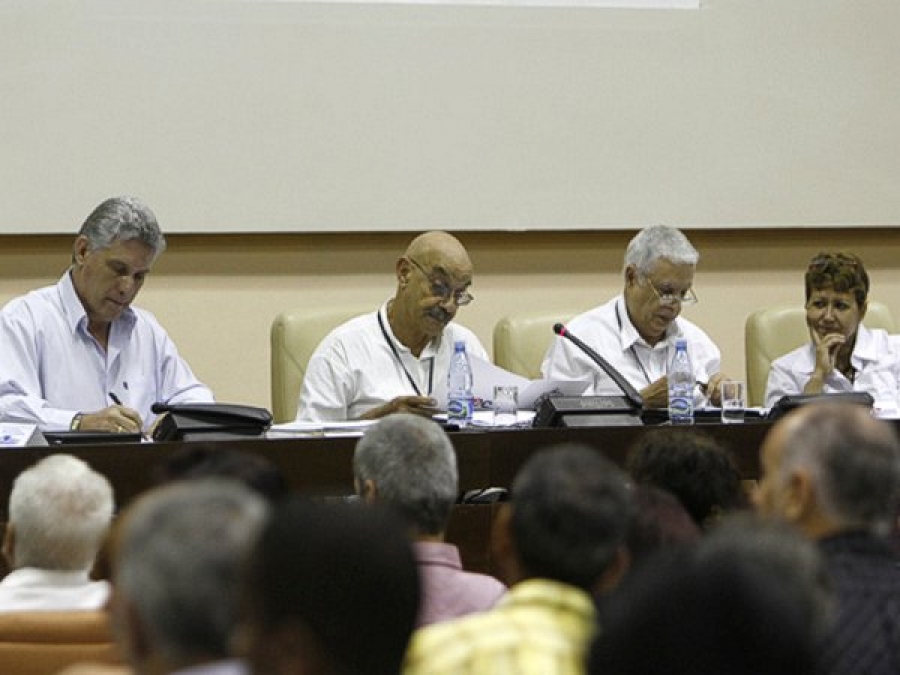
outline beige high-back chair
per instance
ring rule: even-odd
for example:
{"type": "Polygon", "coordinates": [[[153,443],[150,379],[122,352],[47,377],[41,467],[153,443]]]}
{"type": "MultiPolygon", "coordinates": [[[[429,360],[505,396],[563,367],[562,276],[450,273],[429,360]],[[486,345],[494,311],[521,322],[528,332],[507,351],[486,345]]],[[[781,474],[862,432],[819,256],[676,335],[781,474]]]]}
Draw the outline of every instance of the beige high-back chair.
{"type": "Polygon", "coordinates": [[[52,675],[73,664],[86,662],[108,664],[122,664],[111,634],[107,613],[102,611],[28,612],[0,613],[0,672],[4,675],[52,675]]]}
{"type": "Polygon", "coordinates": [[[271,328],[271,388],[273,417],[276,423],[295,420],[300,390],[309,359],[320,342],[332,329],[354,317],[369,312],[375,312],[379,307],[370,305],[323,307],[295,309],[283,312],[276,317],[271,328]]]}
{"type": "Polygon", "coordinates": [[[552,329],[554,324],[558,322],[565,323],[583,310],[568,309],[537,310],[512,314],[502,317],[495,325],[493,332],[493,356],[495,364],[509,371],[531,379],[541,378],[540,368],[544,356],[551,343],[556,337],[552,329]]]}
{"type": "MultiPolygon", "coordinates": [[[[810,337],[805,318],[806,314],[803,306],[775,306],[758,310],[748,317],[745,324],[745,350],[748,404],[752,406],[763,406],[768,375],[772,361],[809,341],[810,337]]],[[[868,327],[884,329],[891,333],[895,333],[895,322],[889,309],[882,303],[870,300],[863,323],[868,327]]]]}

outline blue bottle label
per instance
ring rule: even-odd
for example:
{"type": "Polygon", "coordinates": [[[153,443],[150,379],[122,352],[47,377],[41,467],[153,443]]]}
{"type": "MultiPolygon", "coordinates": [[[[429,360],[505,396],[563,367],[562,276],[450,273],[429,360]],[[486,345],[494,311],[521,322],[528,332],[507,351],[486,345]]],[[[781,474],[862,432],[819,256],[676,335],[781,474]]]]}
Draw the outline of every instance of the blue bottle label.
{"type": "Polygon", "coordinates": [[[448,418],[458,420],[462,419],[466,420],[471,419],[474,409],[473,399],[469,398],[457,398],[448,400],[448,418]]]}

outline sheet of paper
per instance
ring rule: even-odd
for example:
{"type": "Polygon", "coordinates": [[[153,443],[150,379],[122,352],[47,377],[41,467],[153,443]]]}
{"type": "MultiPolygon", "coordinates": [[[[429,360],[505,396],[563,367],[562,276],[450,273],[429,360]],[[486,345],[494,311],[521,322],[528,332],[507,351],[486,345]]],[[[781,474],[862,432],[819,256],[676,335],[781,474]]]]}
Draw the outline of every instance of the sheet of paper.
{"type": "Polygon", "coordinates": [[[30,445],[45,445],[47,444],[42,435],[35,424],[17,423],[5,422],[0,424],[0,447],[24,447],[30,445]]]}
{"type": "Polygon", "coordinates": [[[295,421],[272,425],[267,432],[267,437],[274,438],[282,438],[288,436],[307,436],[311,435],[332,436],[361,436],[367,428],[375,424],[378,420],[348,420],[344,421],[314,422],[310,421],[295,421]]]}
{"type": "MultiPolygon", "coordinates": [[[[589,385],[588,381],[557,381],[541,379],[531,380],[501,368],[486,360],[470,355],[470,361],[473,371],[473,394],[476,400],[481,400],[483,407],[490,407],[493,397],[493,387],[499,385],[517,386],[519,390],[518,406],[521,410],[532,410],[536,400],[545,393],[556,391],[564,395],[574,396],[582,394],[589,385]]],[[[446,410],[447,400],[447,391],[446,386],[437,388],[433,395],[437,402],[437,407],[442,410],[446,410]]]]}

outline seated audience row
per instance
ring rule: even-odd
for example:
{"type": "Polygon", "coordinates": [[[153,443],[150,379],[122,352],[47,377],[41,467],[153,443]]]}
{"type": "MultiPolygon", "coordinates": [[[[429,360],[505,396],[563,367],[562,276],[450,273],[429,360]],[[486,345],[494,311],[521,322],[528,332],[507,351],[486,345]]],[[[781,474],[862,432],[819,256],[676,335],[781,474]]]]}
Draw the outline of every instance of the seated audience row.
{"type": "MultiPolygon", "coordinates": [[[[725,451],[691,429],[658,430],[652,440],[631,450],[628,464],[638,480],[654,484],[636,490],[628,475],[590,446],[559,446],[534,454],[521,468],[495,522],[495,556],[510,591],[480,575],[462,574],[456,553],[441,547],[437,572],[425,543],[438,544],[457,488],[455,463],[448,437],[434,422],[412,415],[392,415],[372,427],[358,444],[353,467],[360,501],[284,499],[269,500],[221,474],[250,477],[237,458],[181,457],[167,473],[180,478],[137,499],[119,518],[111,549],[113,590],[107,605],[124,658],[135,673],[398,673],[628,673],[680,675],[811,673],[818,675],[882,675],[898,672],[900,645],[900,563],[886,536],[895,529],[900,489],[900,442],[893,428],[858,406],[819,402],[786,415],[768,432],[762,451],[762,481],[755,501],[768,523],[721,514],[743,505],[731,489],[704,494],[701,483],[733,476],[725,451]],[[695,513],[705,535],[677,499],[689,504],[707,503],[695,513]],[[460,604],[446,603],[447,593],[459,595],[460,604]],[[664,485],[680,493],[667,501],[664,485]]],[[[55,454],[23,473],[14,486],[6,550],[14,568],[73,569],[81,586],[113,508],[107,482],[73,457],[55,454]],[[30,527],[21,506],[38,503],[64,527],[30,527]],[[69,531],[68,524],[95,510],[92,526],[69,531]],[[62,563],[52,557],[57,540],[70,543],[62,563]],[[61,490],[59,476],[72,477],[61,490]]],[[[71,588],[50,585],[31,589],[45,598],[36,606],[60,610],[71,588]]],[[[0,596],[14,612],[23,608],[14,596],[0,596]]],[[[108,672],[88,667],[70,672],[108,672]]]]}
{"type": "MultiPolygon", "coordinates": [[[[153,315],[131,305],[166,244],[153,211],[134,197],[116,197],[103,202],[87,218],[74,242],[70,266],[56,284],[13,300],[0,311],[0,342],[7,348],[0,366],[0,420],[36,423],[48,430],[150,431],[154,423],[153,403],[213,402],[212,391],[197,380],[153,315]]],[[[330,332],[311,356],[300,392],[297,419],[318,421],[376,418],[400,411],[430,416],[437,412],[435,395],[443,390],[455,341],[464,341],[470,354],[487,359],[487,352],[473,332],[453,322],[459,308],[471,303],[474,266],[462,243],[446,232],[432,231],[415,237],[395,265],[396,291],[377,311],[355,318],[330,332]]],[[[686,338],[696,379],[695,402],[720,404],[721,356],[718,347],[702,329],[680,316],[682,308],[698,301],[693,285],[699,254],[680,230],[662,225],[644,228],[629,243],[624,258],[622,294],[570,321],[570,329],[615,367],[641,394],[646,408],[664,408],[667,404],[667,368],[677,338],[686,338]]],[[[768,406],[784,394],[863,390],[896,408],[900,394],[900,346],[883,331],[863,327],[870,281],[861,260],[849,254],[821,254],[813,259],[806,273],[806,312],[812,342],[774,362],[765,397],[768,406]]],[[[568,340],[554,339],[541,365],[545,378],[584,381],[587,394],[619,393],[613,381],[568,340]]]]}

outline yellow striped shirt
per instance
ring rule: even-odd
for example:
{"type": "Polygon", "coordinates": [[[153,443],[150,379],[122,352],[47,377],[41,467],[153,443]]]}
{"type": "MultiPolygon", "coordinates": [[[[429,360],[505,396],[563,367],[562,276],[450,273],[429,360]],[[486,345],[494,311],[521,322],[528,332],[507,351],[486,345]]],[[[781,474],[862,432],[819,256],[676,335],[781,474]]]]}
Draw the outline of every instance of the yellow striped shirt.
{"type": "Polygon", "coordinates": [[[495,608],[490,611],[423,628],[414,634],[405,662],[404,675],[514,675],[584,675],[587,648],[595,630],[595,611],[593,601],[587,593],[573,586],[545,579],[531,579],[515,585],[495,608]]]}

